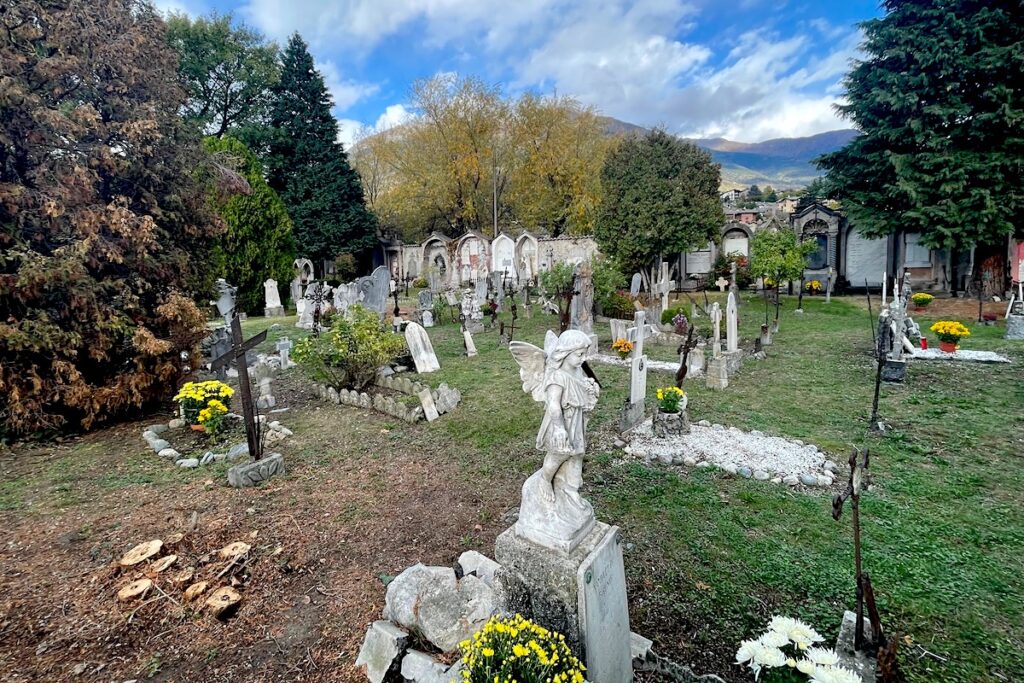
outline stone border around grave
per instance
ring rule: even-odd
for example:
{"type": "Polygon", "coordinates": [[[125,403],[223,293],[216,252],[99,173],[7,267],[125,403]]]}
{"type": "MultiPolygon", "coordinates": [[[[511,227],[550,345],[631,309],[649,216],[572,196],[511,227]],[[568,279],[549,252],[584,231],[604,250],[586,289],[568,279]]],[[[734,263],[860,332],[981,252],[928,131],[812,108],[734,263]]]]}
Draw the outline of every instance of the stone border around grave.
{"type": "MultiPolygon", "coordinates": [[[[626,454],[635,458],[642,458],[648,465],[657,462],[668,465],[682,465],[699,468],[716,468],[733,475],[794,487],[801,484],[806,487],[829,488],[835,483],[840,468],[816,447],[799,440],[768,435],[756,430],[746,431],[702,420],[694,426],[717,432],[746,436],[754,439],[768,439],[780,441],[778,446],[786,446],[794,450],[805,450],[822,463],[807,471],[795,472],[768,471],[744,464],[741,458],[719,457],[699,457],[691,453],[679,452],[679,444],[672,453],[673,439],[658,439],[650,434],[649,420],[640,423],[635,429],[635,439],[623,449],[626,454]],[[663,442],[667,448],[659,452],[653,452],[655,442],[663,442]]],[[[677,437],[684,440],[695,432],[677,437]]]]}
{"type": "MultiPolygon", "coordinates": [[[[216,453],[208,450],[201,458],[184,458],[165,437],[174,431],[182,430],[187,426],[182,418],[175,418],[164,424],[149,425],[141,434],[149,448],[162,458],[173,460],[178,467],[190,469],[226,460],[233,461],[249,454],[248,446],[245,442],[234,445],[226,452],[216,453]]],[[[276,421],[268,422],[264,440],[265,446],[293,435],[293,432],[276,421]]],[[[236,419],[245,419],[240,416],[229,412],[225,417],[236,419]]],[[[266,422],[266,416],[259,415],[260,422],[266,422]]]]}
{"type": "MultiPolygon", "coordinates": [[[[335,403],[366,409],[373,409],[412,424],[427,418],[422,403],[409,409],[393,397],[380,394],[371,395],[365,392],[335,388],[317,384],[313,390],[319,398],[335,403]]],[[[461,400],[461,393],[456,389],[452,389],[444,382],[436,389],[431,389],[428,385],[417,382],[408,378],[389,377],[378,377],[374,385],[418,398],[421,392],[429,391],[438,414],[444,414],[452,411],[461,400]]]]}

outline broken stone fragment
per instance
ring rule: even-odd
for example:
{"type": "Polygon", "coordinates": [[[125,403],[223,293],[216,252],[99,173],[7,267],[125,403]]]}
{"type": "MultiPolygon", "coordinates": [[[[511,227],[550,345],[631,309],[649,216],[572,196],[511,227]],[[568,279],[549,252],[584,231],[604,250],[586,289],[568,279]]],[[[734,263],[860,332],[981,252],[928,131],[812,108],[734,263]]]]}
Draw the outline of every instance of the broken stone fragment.
{"type": "Polygon", "coordinates": [[[406,631],[385,620],[379,620],[370,625],[355,663],[356,667],[362,669],[371,683],[382,683],[389,674],[397,673],[402,656],[407,647],[409,635],[406,631]]]}
{"type": "Polygon", "coordinates": [[[462,571],[463,576],[470,575],[474,575],[479,578],[490,587],[494,588],[494,581],[495,573],[500,569],[500,565],[493,560],[474,550],[464,551],[457,560],[458,564],[462,571]]]}

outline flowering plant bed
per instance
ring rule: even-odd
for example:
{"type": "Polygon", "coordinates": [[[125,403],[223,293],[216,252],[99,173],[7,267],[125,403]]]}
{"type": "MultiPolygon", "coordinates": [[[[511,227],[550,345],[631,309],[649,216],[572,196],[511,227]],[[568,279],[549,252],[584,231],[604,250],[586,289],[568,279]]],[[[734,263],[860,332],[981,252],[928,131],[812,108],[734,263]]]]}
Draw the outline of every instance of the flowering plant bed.
{"type": "Polygon", "coordinates": [[[182,419],[189,425],[204,425],[208,431],[216,431],[222,418],[228,411],[230,407],[230,400],[235,390],[223,382],[216,380],[199,382],[186,382],[172,399],[179,404],[182,419]]]}
{"type": "Polygon", "coordinates": [[[951,352],[955,351],[961,339],[970,336],[970,332],[968,328],[961,323],[955,321],[941,320],[931,325],[930,330],[936,333],[940,340],[940,348],[944,351],[951,352]]]}
{"type": "Polygon", "coordinates": [[[686,408],[686,395],[683,390],[675,386],[658,388],[656,393],[659,411],[663,413],[677,413],[686,408]]]}
{"type": "Polygon", "coordinates": [[[805,288],[807,292],[813,295],[820,293],[822,289],[822,285],[820,281],[816,280],[812,280],[806,283],[805,288]]]}
{"type": "Polygon", "coordinates": [[[934,295],[922,292],[912,294],[911,300],[918,311],[923,311],[931,304],[934,299],[934,295]]]}
{"type": "Polygon", "coordinates": [[[839,657],[835,650],[815,646],[825,639],[810,626],[799,620],[781,616],[774,616],[764,633],[755,639],[743,641],[736,654],[736,663],[749,666],[756,680],[772,683],[809,680],[813,683],[863,683],[861,677],[854,672],[839,665],[839,657]]]}
{"type": "Polygon", "coordinates": [[[517,614],[513,617],[493,616],[481,630],[459,644],[463,666],[460,679],[467,683],[484,683],[516,681],[523,683],[545,683],[551,681],[562,683],[585,683],[584,666],[572,653],[562,634],[555,633],[517,614]]]}

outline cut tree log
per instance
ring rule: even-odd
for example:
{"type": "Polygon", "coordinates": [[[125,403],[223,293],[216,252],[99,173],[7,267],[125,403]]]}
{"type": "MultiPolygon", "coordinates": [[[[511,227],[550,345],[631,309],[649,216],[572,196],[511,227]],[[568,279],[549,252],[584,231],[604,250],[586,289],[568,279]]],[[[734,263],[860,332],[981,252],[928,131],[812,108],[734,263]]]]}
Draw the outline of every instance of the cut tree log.
{"type": "Polygon", "coordinates": [[[195,572],[194,568],[188,567],[178,572],[172,580],[175,583],[182,584],[191,581],[194,576],[195,572]]]}
{"type": "Polygon", "coordinates": [[[223,616],[228,616],[233,608],[239,604],[241,600],[241,596],[237,591],[230,587],[225,586],[218,589],[207,598],[205,605],[214,616],[219,618],[223,616]]]}
{"type": "Polygon", "coordinates": [[[150,568],[157,573],[162,572],[169,568],[177,559],[177,555],[172,554],[155,561],[150,568]]]}
{"type": "Polygon", "coordinates": [[[144,596],[153,586],[153,582],[147,578],[143,578],[132,582],[120,589],[117,594],[118,599],[124,601],[135,599],[144,596]]]}
{"type": "Polygon", "coordinates": [[[209,584],[205,581],[199,581],[188,587],[184,593],[184,599],[187,601],[192,601],[201,595],[206,589],[209,584]]]}
{"type": "Polygon", "coordinates": [[[126,567],[135,565],[154,556],[159,553],[163,545],[162,541],[158,539],[154,539],[146,542],[140,543],[133,548],[120,559],[119,564],[126,567]]]}
{"type": "Polygon", "coordinates": [[[241,541],[237,541],[229,544],[218,551],[218,555],[223,559],[233,559],[248,552],[251,547],[249,544],[241,541]]]}

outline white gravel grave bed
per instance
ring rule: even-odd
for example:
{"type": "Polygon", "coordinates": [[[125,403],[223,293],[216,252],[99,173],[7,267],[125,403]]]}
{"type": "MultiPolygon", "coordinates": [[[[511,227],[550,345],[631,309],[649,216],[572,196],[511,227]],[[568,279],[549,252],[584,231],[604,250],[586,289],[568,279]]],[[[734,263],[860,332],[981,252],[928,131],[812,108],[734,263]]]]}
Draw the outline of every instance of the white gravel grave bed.
{"type": "Polygon", "coordinates": [[[662,438],[654,436],[651,425],[652,420],[648,419],[629,432],[630,444],[624,449],[627,454],[645,461],[694,467],[716,467],[726,472],[744,477],[796,486],[831,487],[838,473],[838,466],[816,447],[798,440],[790,440],[765,434],[756,430],[747,432],[740,429],[702,421],[692,425],[691,434],[662,438]]]}
{"type": "MultiPolygon", "coordinates": [[[[588,358],[588,361],[608,365],[624,367],[630,367],[631,363],[631,358],[623,359],[616,356],[612,356],[605,354],[598,354],[588,358]]],[[[648,360],[647,367],[650,370],[665,371],[674,373],[678,370],[679,362],[672,362],[652,360],[648,360]]]]}
{"type": "Polygon", "coordinates": [[[988,363],[1011,363],[1010,359],[1003,355],[988,351],[962,349],[951,353],[942,351],[939,349],[930,348],[925,350],[919,349],[915,349],[913,353],[913,358],[923,360],[960,361],[968,361],[988,363]]]}

